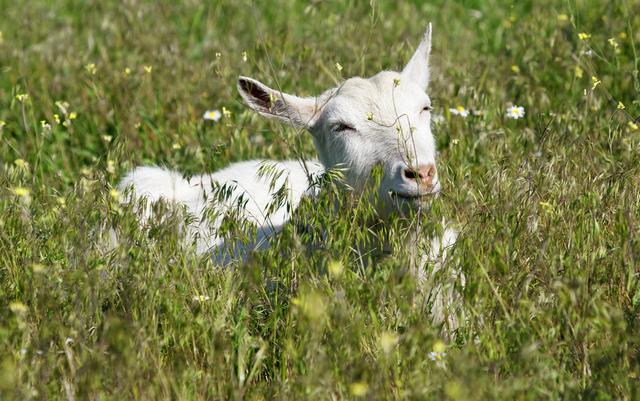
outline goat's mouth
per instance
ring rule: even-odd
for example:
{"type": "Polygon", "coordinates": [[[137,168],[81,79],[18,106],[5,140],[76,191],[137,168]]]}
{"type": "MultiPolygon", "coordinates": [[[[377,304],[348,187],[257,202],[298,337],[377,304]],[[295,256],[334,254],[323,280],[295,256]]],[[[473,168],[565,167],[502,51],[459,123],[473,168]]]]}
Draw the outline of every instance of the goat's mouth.
{"type": "Polygon", "coordinates": [[[391,198],[412,201],[425,201],[433,197],[435,194],[431,192],[425,193],[418,193],[404,192],[406,193],[400,192],[390,191],[389,194],[391,198]]]}

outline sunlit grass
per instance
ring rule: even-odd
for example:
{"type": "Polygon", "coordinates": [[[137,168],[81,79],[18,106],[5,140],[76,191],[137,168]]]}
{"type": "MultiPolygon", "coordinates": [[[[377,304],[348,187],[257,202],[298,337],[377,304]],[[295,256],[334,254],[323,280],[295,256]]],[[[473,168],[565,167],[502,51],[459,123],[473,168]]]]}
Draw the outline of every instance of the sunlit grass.
{"type": "MultiPolygon", "coordinates": [[[[634,400],[640,398],[640,284],[638,276],[640,213],[640,78],[639,74],[640,4],[633,1],[438,1],[415,5],[405,2],[251,2],[33,0],[28,3],[2,1],[0,40],[0,306],[0,399],[41,399],[411,399],[634,400]],[[233,267],[222,270],[181,240],[178,229],[185,216],[162,204],[154,206],[167,217],[140,228],[132,207],[122,207],[115,186],[125,172],[140,164],[167,165],[190,176],[254,157],[278,159],[315,155],[310,138],[245,110],[234,86],[238,75],[249,75],[291,93],[314,95],[349,76],[401,68],[430,20],[434,23],[433,78],[431,86],[443,192],[422,224],[425,232],[437,231],[442,218],[455,222],[462,232],[446,266],[466,273],[459,309],[461,324],[456,334],[432,323],[428,303],[409,271],[410,255],[402,241],[400,221],[365,231],[372,205],[345,200],[339,211],[331,206],[339,195],[329,187],[318,202],[304,201],[274,246],[233,267]],[[367,252],[389,238],[390,254],[367,252]]],[[[434,287],[450,285],[444,273],[431,279],[434,287]]]]}

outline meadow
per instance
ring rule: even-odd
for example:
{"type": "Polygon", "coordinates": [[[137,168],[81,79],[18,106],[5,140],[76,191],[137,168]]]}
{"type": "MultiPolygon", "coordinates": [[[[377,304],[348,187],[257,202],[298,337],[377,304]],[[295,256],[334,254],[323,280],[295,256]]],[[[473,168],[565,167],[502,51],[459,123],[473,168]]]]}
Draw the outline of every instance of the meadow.
{"type": "MultiPolygon", "coordinates": [[[[0,0],[0,361],[0,400],[392,400],[640,400],[640,89],[640,3],[634,0],[294,1],[196,1],[0,0]],[[427,232],[444,218],[457,226],[461,234],[444,267],[464,272],[466,279],[457,308],[460,325],[454,332],[433,322],[407,265],[410,257],[402,241],[392,240],[393,253],[384,257],[360,254],[353,244],[381,235],[359,228],[370,212],[364,201],[334,213],[307,201],[293,218],[325,232],[320,245],[312,248],[293,223],[285,228],[276,246],[230,268],[221,268],[179,239],[179,213],[140,229],[132,208],[120,205],[121,194],[114,189],[122,175],[137,165],[165,165],[189,175],[215,170],[241,159],[315,157],[310,136],[259,116],[243,107],[234,83],[239,75],[251,76],[290,93],[313,95],[353,75],[368,76],[384,69],[400,69],[413,52],[428,22],[433,22],[432,81],[429,91],[437,118],[433,128],[440,153],[438,164],[443,190],[421,222],[427,232]],[[511,105],[524,107],[525,117],[513,120],[505,113],[511,105]],[[207,110],[219,110],[218,121],[202,118],[207,110]],[[119,242],[112,247],[111,232],[118,232],[119,242]]],[[[392,223],[382,234],[397,239],[401,224],[392,223]]],[[[431,286],[451,285],[444,275],[436,275],[431,286]]]]}

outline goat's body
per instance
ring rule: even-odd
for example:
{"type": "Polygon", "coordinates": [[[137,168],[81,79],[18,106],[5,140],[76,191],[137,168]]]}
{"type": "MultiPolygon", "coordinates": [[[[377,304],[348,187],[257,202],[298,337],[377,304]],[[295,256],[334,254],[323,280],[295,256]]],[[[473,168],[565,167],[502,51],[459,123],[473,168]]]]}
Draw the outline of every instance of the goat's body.
{"type": "MultiPolygon", "coordinates": [[[[162,199],[183,206],[192,217],[181,227],[188,241],[195,242],[200,253],[211,252],[214,259],[223,264],[233,260],[244,260],[252,250],[268,246],[273,235],[279,232],[304,195],[312,189],[312,177],[324,170],[341,169],[344,189],[362,194],[373,168],[379,167],[383,173],[377,191],[376,211],[382,222],[397,212],[402,213],[413,210],[424,210],[430,198],[437,195],[441,189],[436,168],[436,147],[430,124],[431,101],[426,92],[429,78],[428,60],[431,47],[431,29],[430,24],[420,44],[402,72],[383,71],[368,79],[353,77],[315,97],[300,97],[284,93],[245,76],[238,79],[238,91],[248,106],[265,117],[279,119],[311,134],[321,163],[290,161],[272,162],[257,160],[237,163],[212,174],[185,179],[178,173],[155,167],[141,167],[129,173],[120,184],[120,191],[132,186],[134,198],[146,197],[151,203],[162,199]],[[224,217],[227,213],[256,225],[255,235],[247,239],[225,233],[227,227],[235,228],[233,224],[226,224],[224,217]],[[270,174],[260,174],[263,163],[274,164],[270,174]]],[[[415,255],[416,276],[426,286],[434,272],[442,268],[447,250],[456,241],[456,230],[446,229],[443,236],[431,239],[427,252],[415,255]]],[[[436,320],[447,320],[447,307],[455,303],[456,294],[451,286],[442,289],[434,283],[433,313],[436,320]]],[[[142,222],[154,217],[148,205],[141,212],[142,222]]],[[[412,249],[425,240],[417,237],[407,239],[412,249]]],[[[454,283],[459,276],[454,274],[454,283]]]]}
{"type": "Polygon", "coordinates": [[[295,160],[279,161],[251,160],[236,163],[216,172],[185,179],[180,173],[159,167],[140,167],[128,173],[118,186],[121,191],[132,190],[131,198],[145,198],[149,205],[143,210],[140,217],[143,222],[148,220],[152,213],[150,204],[162,199],[178,206],[184,206],[192,219],[185,228],[186,239],[195,240],[198,253],[211,252],[219,262],[226,263],[235,258],[244,259],[252,249],[263,247],[272,235],[278,232],[290,216],[289,212],[297,206],[301,198],[312,189],[311,178],[324,170],[316,160],[302,162],[295,160]],[[225,242],[218,232],[224,212],[231,208],[240,211],[241,217],[257,226],[257,235],[244,250],[239,250],[237,246],[225,242]],[[274,193],[285,185],[286,202],[269,211],[269,207],[275,203],[274,193]],[[260,171],[261,166],[267,166],[275,173],[261,176],[260,171]],[[207,218],[206,213],[208,207],[219,208],[212,218],[207,218]],[[213,192],[226,192],[223,200],[213,192]]]}

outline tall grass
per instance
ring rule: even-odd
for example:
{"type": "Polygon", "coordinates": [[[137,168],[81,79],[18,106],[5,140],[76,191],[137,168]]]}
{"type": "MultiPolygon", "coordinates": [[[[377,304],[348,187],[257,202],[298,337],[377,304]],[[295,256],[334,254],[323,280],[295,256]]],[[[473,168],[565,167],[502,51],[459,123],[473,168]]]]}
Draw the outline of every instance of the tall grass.
{"type": "MultiPolygon", "coordinates": [[[[129,1],[119,2],[69,0],[0,1],[0,231],[0,399],[122,400],[191,399],[519,399],[640,400],[640,284],[638,275],[640,211],[640,130],[638,126],[640,82],[636,44],[640,42],[640,3],[633,1],[496,1],[369,2],[129,1]],[[460,238],[446,266],[467,276],[460,303],[461,325],[454,335],[434,323],[407,268],[409,255],[401,241],[399,221],[371,232],[364,229],[370,205],[362,203],[336,210],[305,201],[273,247],[232,268],[222,269],[179,239],[179,213],[142,231],[131,208],[120,206],[113,188],[124,172],[140,164],[166,165],[191,175],[254,157],[278,159],[315,155],[310,138],[245,110],[234,88],[237,75],[250,75],[289,92],[313,95],[351,75],[371,75],[382,69],[399,69],[409,57],[428,21],[434,22],[433,77],[430,94],[443,121],[433,128],[440,148],[439,170],[445,191],[423,218],[426,231],[444,216],[462,228],[460,238]],[[367,255],[356,244],[390,238],[391,254],[367,255]],[[507,106],[525,106],[525,119],[506,119],[507,106]],[[202,120],[205,109],[228,111],[218,123],[202,120]],[[459,105],[476,112],[464,119],[448,112],[459,105]],[[111,230],[119,232],[120,243],[112,249],[111,230]]],[[[438,275],[434,287],[446,281],[438,275]]]]}

